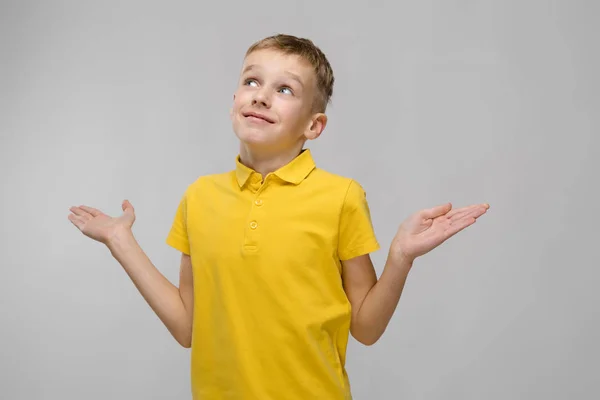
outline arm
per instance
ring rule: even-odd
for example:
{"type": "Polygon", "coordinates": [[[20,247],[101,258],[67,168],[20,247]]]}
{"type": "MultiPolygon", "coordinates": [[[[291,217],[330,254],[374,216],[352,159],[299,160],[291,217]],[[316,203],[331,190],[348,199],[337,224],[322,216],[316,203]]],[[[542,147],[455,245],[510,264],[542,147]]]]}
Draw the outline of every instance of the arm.
{"type": "Polygon", "coordinates": [[[343,262],[342,276],[346,293],[352,307],[351,334],[356,340],[365,345],[371,345],[377,342],[385,331],[395,311],[403,290],[409,272],[413,263],[407,259],[396,259],[388,257],[384,270],[378,281],[370,256],[366,254],[343,262]]]}
{"type": "Polygon", "coordinates": [[[175,286],[158,271],[143,251],[135,239],[131,229],[135,219],[135,213],[132,204],[127,200],[122,203],[123,214],[118,217],[111,217],[96,209],[88,206],[70,207],[71,213],[68,218],[84,235],[106,245],[115,259],[119,262],[144,298],[175,339],[184,347],[189,348],[191,344],[192,318],[193,312],[193,286],[191,260],[188,255],[182,253],[180,272],[180,282],[179,289],[175,286]]]}
{"type": "Polygon", "coordinates": [[[193,285],[190,256],[182,253],[180,269],[180,284],[178,288],[165,278],[151,262],[139,245],[130,230],[123,230],[113,237],[107,244],[113,256],[122,266],[140,293],[179,344],[186,348],[191,348],[193,304],[193,285]]]}
{"type": "Polygon", "coordinates": [[[486,204],[469,206],[459,209],[452,209],[450,203],[442,206],[420,211],[411,216],[402,224],[393,240],[383,272],[378,282],[369,254],[363,255],[342,261],[342,277],[345,291],[352,306],[351,334],[360,342],[366,345],[372,345],[379,339],[386,329],[399,301],[408,275],[416,258],[429,252],[460,231],[473,224],[490,206],[486,204]]]}

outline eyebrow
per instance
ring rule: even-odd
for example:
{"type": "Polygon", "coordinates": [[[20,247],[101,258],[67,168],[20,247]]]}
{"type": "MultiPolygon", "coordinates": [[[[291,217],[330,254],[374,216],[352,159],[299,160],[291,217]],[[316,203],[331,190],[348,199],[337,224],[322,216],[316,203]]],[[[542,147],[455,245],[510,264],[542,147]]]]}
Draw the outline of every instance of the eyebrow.
{"type": "MultiPolygon", "coordinates": [[[[292,79],[298,82],[299,85],[304,89],[304,85],[301,79],[298,75],[288,71],[285,71],[285,74],[289,76],[292,79]]],[[[244,74],[254,69],[259,69],[261,68],[254,64],[249,64],[251,65],[246,66],[242,72],[242,74],[244,74]]]]}

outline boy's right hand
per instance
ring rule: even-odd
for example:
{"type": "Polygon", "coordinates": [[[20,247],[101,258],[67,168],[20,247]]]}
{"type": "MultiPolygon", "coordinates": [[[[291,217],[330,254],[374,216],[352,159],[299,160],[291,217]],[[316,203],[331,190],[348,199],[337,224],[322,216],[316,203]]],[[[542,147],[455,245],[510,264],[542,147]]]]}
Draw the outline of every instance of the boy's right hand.
{"type": "Polygon", "coordinates": [[[108,245],[111,239],[123,231],[130,230],[135,220],[134,208],[128,200],[124,200],[122,204],[123,214],[118,217],[111,217],[96,209],[87,206],[71,207],[70,210],[72,213],[67,217],[83,234],[101,243],[108,245]]]}

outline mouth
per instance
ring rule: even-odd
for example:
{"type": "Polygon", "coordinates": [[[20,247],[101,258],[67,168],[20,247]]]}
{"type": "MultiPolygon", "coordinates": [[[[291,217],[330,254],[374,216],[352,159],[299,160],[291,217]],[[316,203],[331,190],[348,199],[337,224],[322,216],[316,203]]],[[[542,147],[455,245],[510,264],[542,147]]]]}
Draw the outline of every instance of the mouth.
{"type": "Polygon", "coordinates": [[[262,114],[254,112],[247,112],[242,114],[247,119],[260,122],[266,122],[272,124],[275,122],[275,121],[268,117],[262,114]]]}

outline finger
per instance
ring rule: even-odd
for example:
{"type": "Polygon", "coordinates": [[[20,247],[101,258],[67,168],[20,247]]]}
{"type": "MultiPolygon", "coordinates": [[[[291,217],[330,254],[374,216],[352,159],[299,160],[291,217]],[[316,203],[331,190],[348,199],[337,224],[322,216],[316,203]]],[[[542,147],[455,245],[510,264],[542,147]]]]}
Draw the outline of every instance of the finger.
{"type": "Polygon", "coordinates": [[[489,209],[489,204],[485,203],[481,204],[475,204],[459,208],[456,208],[450,211],[446,216],[451,217],[459,213],[463,213],[466,211],[477,210],[480,208],[485,208],[486,210],[489,209]]]}
{"type": "Polygon", "coordinates": [[[468,214],[467,214],[469,217],[478,218],[487,212],[488,208],[488,207],[483,206],[479,206],[468,212],[468,214]]]}
{"type": "Polygon", "coordinates": [[[74,214],[77,216],[82,217],[90,217],[90,214],[86,211],[84,210],[80,207],[71,207],[69,210],[74,214]]]}
{"type": "Polygon", "coordinates": [[[101,211],[91,207],[88,207],[83,205],[79,207],[88,213],[94,217],[95,217],[102,214],[101,211]]]}
{"type": "Polygon", "coordinates": [[[478,218],[486,212],[487,208],[480,206],[474,206],[466,208],[462,211],[455,214],[450,217],[450,223],[453,224],[458,222],[465,218],[469,218],[471,217],[478,218]]]}
{"type": "Polygon", "coordinates": [[[490,207],[480,207],[472,212],[471,214],[474,218],[478,218],[484,214],[486,213],[489,208],[490,207]]]}
{"type": "Polygon", "coordinates": [[[450,212],[447,213],[447,217],[453,217],[458,214],[462,214],[461,215],[468,211],[472,206],[466,206],[464,207],[452,209],[450,212]]]}
{"type": "Polygon", "coordinates": [[[82,230],[85,223],[86,222],[84,218],[73,214],[69,214],[68,218],[72,224],[78,228],[80,230],[82,230]]]}
{"type": "Polygon", "coordinates": [[[432,219],[438,217],[447,213],[452,209],[452,204],[450,203],[445,203],[445,204],[422,210],[421,213],[422,217],[428,219],[432,219]]]}
{"type": "Polygon", "coordinates": [[[454,223],[449,226],[445,233],[448,238],[453,236],[459,232],[472,225],[476,222],[476,218],[472,217],[467,217],[469,218],[464,218],[454,223]]]}
{"type": "Polygon", "coordinates": [[[134,208],[132,204],[127,200],[124,200],[122,204],[122,209],[125,213],[125,211],[131,212],[134,212],[134,208]]]}

